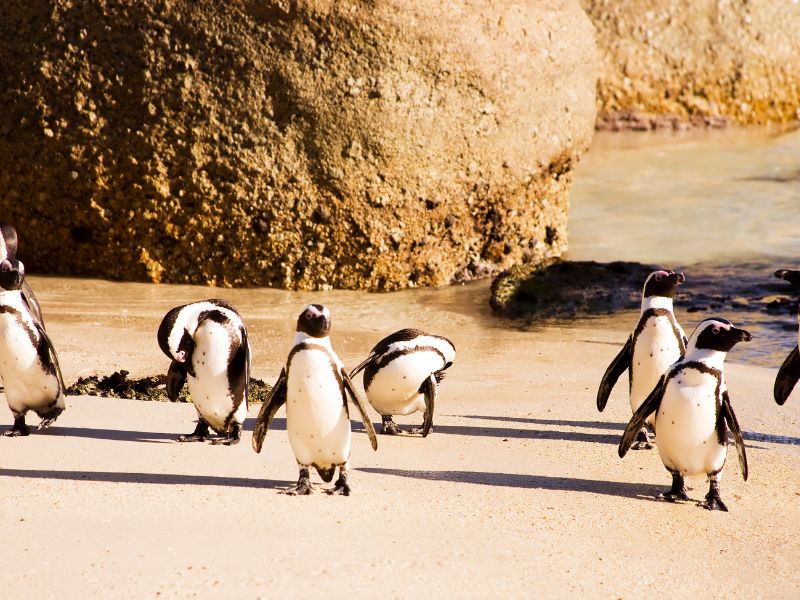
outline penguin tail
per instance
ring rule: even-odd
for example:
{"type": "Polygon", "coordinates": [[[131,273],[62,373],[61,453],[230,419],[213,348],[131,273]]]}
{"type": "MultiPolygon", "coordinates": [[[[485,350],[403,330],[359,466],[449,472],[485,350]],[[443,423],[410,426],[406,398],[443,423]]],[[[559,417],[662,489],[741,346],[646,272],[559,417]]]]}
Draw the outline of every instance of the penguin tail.
{"type": "Polygon", "coordinates": [[[317,471],[319,475],[325,483],[330,483],[332,480],[335,473],[336,467],[335,465],[328,468],[323,468],[317,465],[313,465],[317,471]]]}

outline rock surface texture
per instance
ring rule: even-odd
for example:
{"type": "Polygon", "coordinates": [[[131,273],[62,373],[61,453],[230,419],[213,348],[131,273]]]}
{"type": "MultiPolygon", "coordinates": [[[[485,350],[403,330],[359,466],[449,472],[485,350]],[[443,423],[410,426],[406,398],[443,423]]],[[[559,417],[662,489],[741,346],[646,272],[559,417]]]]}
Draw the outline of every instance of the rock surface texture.
{"type": "Polygon", "coordinates": [[[599,128],[614,129],[619,128],[648,129],[660,127],[680,128],[689,124],[718,126],[728,121],[743,124],[774,122],[783,123],[800,119],[800,4],[795,0],[634,0],[626,2],[615,0],[582,0],[583,5],[595,25],[601,62],[598,90],[599,128]]]}
{"type": "Polygon", "coordinates": [[[20,256],[32,271],[140,280],[317,289],[330,287],[376,289],[442,284],[520,262],[535,262],[561,253],[566,247],[568,192],[573,164],[589,144],[595,119],[596,64],[593,28],[577,0],[525,3],[497,0],[445,3],[417,0],[337,1],[146,1],[134,3],[57,0],[50,3],[14,1],[6,4],[0,28],[0,214],[21,232],[20,256]]]}

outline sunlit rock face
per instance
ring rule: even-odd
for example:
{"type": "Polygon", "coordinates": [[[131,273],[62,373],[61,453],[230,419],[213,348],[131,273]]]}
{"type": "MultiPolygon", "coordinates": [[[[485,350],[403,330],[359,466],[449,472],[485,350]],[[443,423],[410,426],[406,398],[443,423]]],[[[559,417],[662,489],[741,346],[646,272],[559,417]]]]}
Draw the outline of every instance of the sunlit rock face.
{"type": "Polygon", "coordinates": [[[516,262],[535,263],[565,250],[568,194],[573,166],[590,141],[594,126],[596,70],[593,28],[577,1],[519,2],[485,0],[459,4],[423,1],[149,1],[133,3],[59,1],[16,3],[0,18],[0,218],[16,224],[21,236],[20,254],[31,271],[139,280],[314,289],[325,288],[393,289],[417,285],[436,285],[490,273],[516,262]]]}

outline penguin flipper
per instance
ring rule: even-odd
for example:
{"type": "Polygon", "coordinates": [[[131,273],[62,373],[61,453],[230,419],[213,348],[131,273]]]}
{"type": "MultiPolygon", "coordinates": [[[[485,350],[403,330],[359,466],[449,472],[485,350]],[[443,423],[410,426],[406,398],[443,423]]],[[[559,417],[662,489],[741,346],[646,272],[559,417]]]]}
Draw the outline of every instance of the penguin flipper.
{"type": "Polygon", "coordinates": [[[350,378],[342,367],[341,374],[344,385],[345,400],[348,393],[356,406],[361,416],[365,428],[369,437],[373,450],[377,450],[377,437],[373,426],[365,409],[364,404],[360,398],[350,378]]]}
{"type": "Polygon", "coordinates": [[[234,411],[239,407],[242,401],[249,407],[248,399],[249,391],[249,374],[250,358],[248,338],[244,327],[240,327],[241,342],[238,348],[231,358],[228,367],[228,379],[231,383],[231,389],[235,404],[234,411]]]}
{"type": "Polygon", "coordinates": [[[173,360],[171,363],[167,374],[166,389],[168,397],[173,403],[178,401],[180,392],[186,382],[187,376],[186,370],[183,364],[173,360]]]}
{"type": "Polygon", "coordinates": [[[260,453],[263,443],[269,427],[276,413],[281,406],[286,403],[287,395],[287,378],[285,367],[281,372],[278,379],[265,400],[260,410],[255,423],[252,440],[252,446],[256,453],[260,453]]]}
{"type": "Polygon", "coordinates": [[[786,358],[780,368],[774,384],[774,396],[775,400],[778,405],[783,405],[788,398],[800,377],[800,349],[796,346],[786,358]]]}
{"type": "Polygon", "coordinates": [[[657,411],[663,398],[664,391],[666,386],[666,377],[662,376],[655,387],[633,415],[626,428],[623,434],[619,445],[618,452],[620,458],[624,457],[627,452],[635,440],[640,430],[644,426],[648,416],[657,411]]]}
{"type": "Polygon", "coordinates": [[[422,431],[422,437],[426,437],[429,433],[433,424],[433,418],[434,408],[437,397],[437,379],[436,374],[432,374],[424,384],[425,410],[422,431]]]}
{"type": "Polygon", "coordinates": [[[748,467],[745,446],[741,430],[731,404],[729,395],[726,389],[722,394],[722,403],[721,408],[724,418],[734,437],[734,440],[737,451],[741,472],[744,480],[746,481],[748,477],[748,467]]]}
{"type": "Polygon", "coordinates": [[[51,340],[44,329],[43,323],[35,322],[34,324],[40,336],[40,349],[39,356],[45,361],[50,362],[45,366],[51,366],[53,369],[57,378],[59,386],[59,395],[65,394],[66,388],[54,346],[51,340]]]}
{"type": "Polygon", "coordinates": [[[377,358],[377,354],[371,352],[370,355],[356,367],[350,372],[349,378],[351,379],[373,361],[377,358]]]}
{"type": "Polygon", "coordinates": [[[40,305],[32,289],[25,278],[21,286],[22,298],[32,315],[35,321],[40,324],[42,329],[44,329],[44,323],[40,305]]]}
{"type": "Polygon", "coordinates": [[[611,392],[619,377],[624,371],[630,368],[632,351],[632,336],[629,337],[625,344],[618,354],[612,361],[604,374],[599,387],[597,395],[597,407],[600,412],[604,410],[611,392]]]}

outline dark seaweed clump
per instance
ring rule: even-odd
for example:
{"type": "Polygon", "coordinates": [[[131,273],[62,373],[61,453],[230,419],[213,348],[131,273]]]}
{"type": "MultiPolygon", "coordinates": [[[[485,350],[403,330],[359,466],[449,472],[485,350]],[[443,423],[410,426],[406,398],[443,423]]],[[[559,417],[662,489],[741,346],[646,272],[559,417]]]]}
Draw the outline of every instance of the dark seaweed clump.
{"type": "MultiPolygon", "coordinates": [[[[129,372],[124,369],[105,376],[95,375],[80,378],[65,391],[69,395],[88,395],[104,397],[119,398],[166,402],[170,401],[166,392],[166,375],[158,375],[139,378],[128,378],[129,372]]],[[[271,389],[270,385],[259,379],[251,378],[249,392],[249,401],[255,403],[262,403],[271,389]]],[[[178,402],[190,402],[191,398],[188,390],[188,386],[184,386],[179,395],[178,402]]]]}

